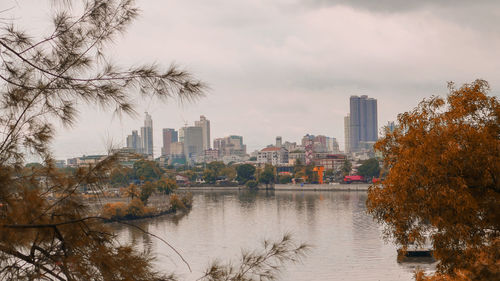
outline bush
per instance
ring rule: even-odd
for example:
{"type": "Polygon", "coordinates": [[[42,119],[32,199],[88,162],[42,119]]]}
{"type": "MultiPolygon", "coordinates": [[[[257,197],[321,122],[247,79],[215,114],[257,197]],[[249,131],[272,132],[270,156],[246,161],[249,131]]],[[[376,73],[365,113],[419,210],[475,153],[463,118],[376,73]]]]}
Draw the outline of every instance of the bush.
{"type": "Polygon", "coordinates": [[[288,175],[281,175],[280,174],[279,179],[280,184],[286,184],[291,182],[292,178],[292,176],[288,175]]]}
{"type": "Polygon", "coordinates": [[[258,186],[258,182],[254,180],[249,180],[248,182],[247,180],[246,186],[249,188],[257,188],[258,186]]]}
{"type": "Polygon", "coordinates": [[[102,216],[109,219],[116,219],[124,217],[126,214],[126,209],[127,207],[125,203],[121,202],[116,202],[118,203],[108,203],[104,205],[102,213],[102,216]]]}
{"type": "Polygon", "coordinates": [[[186,206],[181,199],[177,194],[172,194],[171,193],[170,198],[171,209],[175,211],[177,210],[181,210],[186,209],[186,206]]]}
{"type": "Polygon", "coordinates": [[[138,198],[134,198],[130,203],[126,211],[126,216],[131,218],[140,217],[144,215],[145,213],[144,203],[138,198]]]}
{"type": "Polygon", "coordinates": [[[192,206],[193,201],[193,197],[192,193],[188,192],[189,193],[185,193],[181,198],[182,203],[183,203],[186,208],[191,208],[192,206]]]}

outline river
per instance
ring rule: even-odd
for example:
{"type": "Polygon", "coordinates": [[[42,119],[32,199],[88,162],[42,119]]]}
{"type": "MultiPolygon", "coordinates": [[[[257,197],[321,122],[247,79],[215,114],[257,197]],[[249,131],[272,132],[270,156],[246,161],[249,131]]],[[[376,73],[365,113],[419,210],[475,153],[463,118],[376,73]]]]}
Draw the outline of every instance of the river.
{"type": "Polygon", "coordinates": [[[290,232],[297,241],[309,243],[312,247],[301,263],[287,265],[280,276],[280,280],[300,281],[319,280],[413,280],[414,270],[419,267],[428,272],[434,270],[434,265],[426,263],[398,263],[396,259],[396,246],[383,240],[382,235],[382,227],[367,214],[365,204],[367,193],[363,191],[342,192],[294,191],[198,191],[194,192],[193,208],[187,215],[167,216],[135,222],[140,226],[165,239],[179,251],[192,267],[192,273],[182,262],[165,244],[132,228],[117,225],[117,232],[121,241],[133,242],[140,247],[144,247],[154,252],[157,256],[156,266],[161,270],[178,274],[181,280],[195,280],[200,277],[213,260],[234,261],[240,257],[242,249],[259,249],[264,239],[278,240],[285,232],[290,232]]]}

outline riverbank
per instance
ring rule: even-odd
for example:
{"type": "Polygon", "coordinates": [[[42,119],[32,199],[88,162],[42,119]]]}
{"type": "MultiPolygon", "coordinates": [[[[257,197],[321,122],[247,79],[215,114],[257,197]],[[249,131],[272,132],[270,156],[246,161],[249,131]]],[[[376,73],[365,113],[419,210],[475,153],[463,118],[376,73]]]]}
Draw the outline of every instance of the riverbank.
{"type": "MultiPolygon", "coordinates": [[[[274,191],[367,191],[370,185],[371,184],[302,184],[278,184],[274,185],[274,191]]],[[[208,191],[238,190],[248,190],[249,188],[245,186],[228,187],[214,186],[199,186],[195,187],[179,187],[179,190],[190,191],[198,191],[196,190],[205,191],[210,190],[208,191]]],[[[264,190],[266,186],[261,186],[258,190],[264,190]]]]}
{"type": "Polygon", "coordinates": [[[302,184],[304,185],[298,184],[276,184],[273,189],[277,191],[283,190],[281,191],[367,191],[370,185],[371,184],[302,184]]]}

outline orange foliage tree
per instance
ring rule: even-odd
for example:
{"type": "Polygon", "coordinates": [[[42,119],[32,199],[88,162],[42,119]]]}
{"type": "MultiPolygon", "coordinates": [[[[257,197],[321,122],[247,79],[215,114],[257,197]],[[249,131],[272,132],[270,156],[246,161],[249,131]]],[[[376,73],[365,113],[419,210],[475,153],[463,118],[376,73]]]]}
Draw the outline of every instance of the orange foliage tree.
{"type": "Polygon", "coordinates": [[[421,102],[414,110],[398,115],[398,128],[388,133],[376,143],[375,148],[383,154],[384,164],[388,171],[387,177],[382,184],[370,187],[367,202],[368,211],[379,221],[386,225],[385,234],[406,248],[411,243],[422,243],[429,238],[433,244],[435,257],[439,262],[436,274],[427,278],[421,273],[417,274],[417,279],[440,280],[500,280],[500,126],[499,122],[500,110],[498,97],[488,96],[489,86],[486,81],[477,80],[458,89],[449,83],[450,92],[446,99],[439,97],[432,97],[421,102]]]}

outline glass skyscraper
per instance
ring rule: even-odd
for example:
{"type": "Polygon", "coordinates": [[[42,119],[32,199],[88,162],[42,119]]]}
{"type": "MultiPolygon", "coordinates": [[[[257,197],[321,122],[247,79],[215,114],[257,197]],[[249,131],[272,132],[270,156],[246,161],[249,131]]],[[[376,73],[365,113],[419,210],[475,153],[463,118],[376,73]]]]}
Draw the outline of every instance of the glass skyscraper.
{"type": "Polygon", "coordinates": [[[350,103],[349,126],[349,136],[345,136],[349,141],[349,148],[350,152],[355,152],[359,151],[363,148],[360,144],[364,142],[373,142],[377,141],[378,137],[377,105],[377,100],[373,98],[369,98],[365,95],[361,96],[350,96],[350,103]]]}

